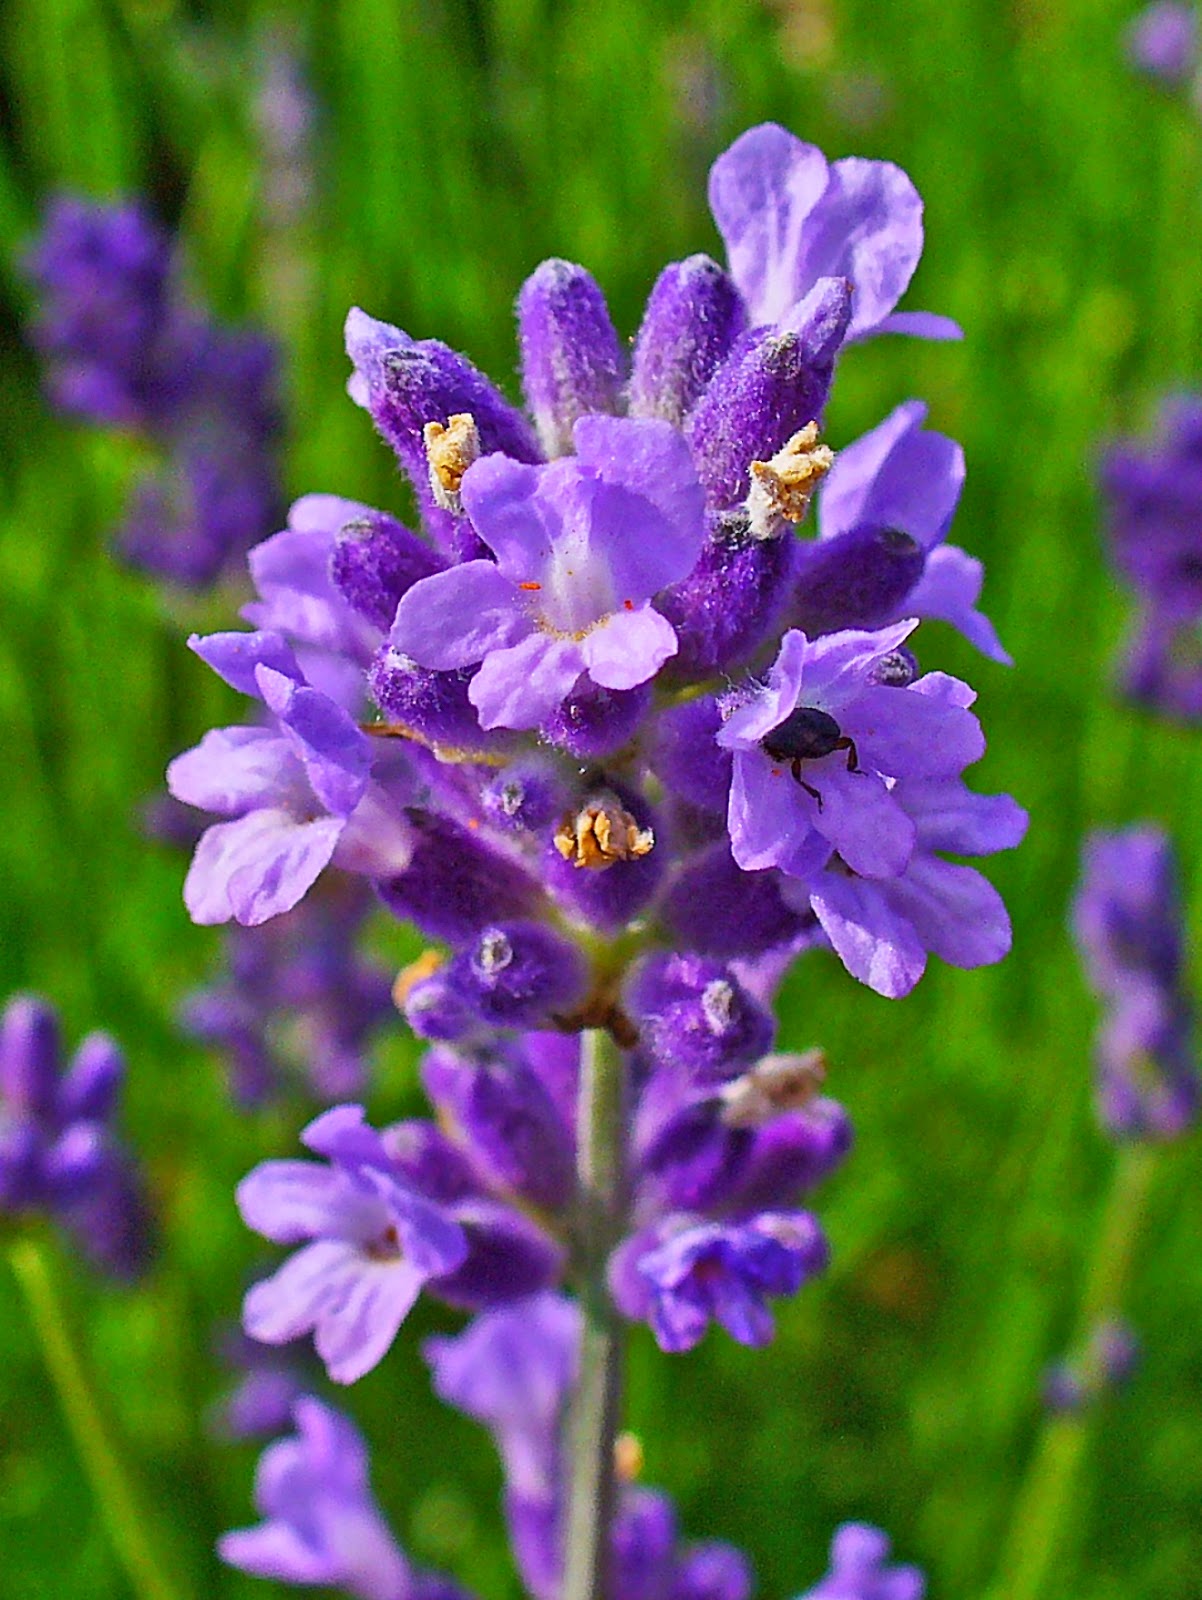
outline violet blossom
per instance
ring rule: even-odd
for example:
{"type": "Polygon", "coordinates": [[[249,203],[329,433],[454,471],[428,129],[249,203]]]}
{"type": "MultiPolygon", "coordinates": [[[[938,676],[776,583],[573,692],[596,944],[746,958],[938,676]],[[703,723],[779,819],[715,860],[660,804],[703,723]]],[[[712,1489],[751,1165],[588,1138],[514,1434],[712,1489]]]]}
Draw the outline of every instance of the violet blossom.
{"type": "Polygon", "coordinates": [[[1198,22],[1194,6],[1181,0],[1155,0],[1137,14],[1128,25],[1123,38],[1128,61],[1139,71],[1170,88],[1178,87],[1190,80],[1198,61],[1198,22]]]}
{"type": "Polygon", "coordinates": [[[889,1565],[890,1539],[878,1529],[863,1523],[846,1523],[837,1529],[831,1544],[830,1569],[824,1578],[797,1600],[922,1600],[926,1592],[925,1577],[916,1567],[889,1565]]]}

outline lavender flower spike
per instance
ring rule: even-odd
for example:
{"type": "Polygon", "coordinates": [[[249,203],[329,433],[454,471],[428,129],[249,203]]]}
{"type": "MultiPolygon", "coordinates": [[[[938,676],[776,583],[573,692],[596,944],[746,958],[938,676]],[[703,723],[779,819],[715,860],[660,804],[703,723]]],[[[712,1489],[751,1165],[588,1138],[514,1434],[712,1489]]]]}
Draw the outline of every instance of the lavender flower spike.
{"type": "Polygon", "coordinates": [[[819,149],[800,140],[776,124],[763,124],[744,133],[712,166],[709,187],[711,211],[727,246],[730,272],[747,303],[753,325],[779,324],[821,276],[850,279],[854,293],[850,339],[891,331],[943,339],[961,337],[955,322],[926,313],[891,313],[909,283],[923,250],[922,201],[907,175],[892,163],[848,158],[829,164],[819,149]]]}
{"type": "Polygon", "coordinates": [[[378,1135],[365,1122],[361,1107],[342,1106],[325,1113],[304,1130],[302,1141],[329,1162],[266,1161],[239,1184],[238,1204],[246,1224],[280,1245],[310,1241],[270,1278],[249,1290],[243,1307],[247,1334],[265,1344],[283,1344],[314,1330],[316,1349],[334,1382],[353,1383],[380,1362],[428,1278],[456,1272],[467,1257],[467,1243],[458,1224],[402,1182],[378,1135]]]}
{"type": "Polygon", "coordinates": [[[463,477],[462,501],[480,537],[494,550],[498,561],[470,561],[416,583],[400,601],[390,643],[423,666],[445,671],[483,662],[468,691],[483,727],[535,728],[549,718],[582,675],[607,690],[630,690],[653,676],[678,648],[674,629],[649,601],[658,590],[688,574],[703,546],[702,497],[684,439],[666,422],[588,416],[575,424],[576,455],[542,467],[529,467],[498,454],[476,462],[463,477]]]}
{"type": "Polygon", "coordinates": [[[821,1581],[797,1600],[923,1600],[926,1590],[925,1578],[920,1570],[911,1566],[887,1566],[891,1540],[882,1532],[868,1524],[846,1523],[838,1528],[832,1541],[829,1571],[821,1581]]]}
{"type": "Polygon", "coordinates": [[[1187,82],[1198,61],[1198,24],[1194,6],[1179,0],[1155,0],[1136,15],[1127,28],[1124,41],[1128,59],[1136,69],[1170,88],[1175,88],[1187,82]]]}
{"type": "MultiPolygon", "coordinates": [[[[412,1570],[370,1494],[366,1445],[351,1422],[336,1410],[311,1397],[301,1397],[293,1410],[297,1434],[269,1446],[260,1459],[255,1482],[255,1503],[265,1520],[255,1527],[226,1533],[218,1542],[218,1554],[226,1563],[250,1574],[290,1584],[333,1586],[360,1600],[415,1600],[431,1588],[430,1580],[412,1570]]],[[[439,1592],[448,1596],[458,1592],[450,1583],[438,1583],[439,1592]]]]}

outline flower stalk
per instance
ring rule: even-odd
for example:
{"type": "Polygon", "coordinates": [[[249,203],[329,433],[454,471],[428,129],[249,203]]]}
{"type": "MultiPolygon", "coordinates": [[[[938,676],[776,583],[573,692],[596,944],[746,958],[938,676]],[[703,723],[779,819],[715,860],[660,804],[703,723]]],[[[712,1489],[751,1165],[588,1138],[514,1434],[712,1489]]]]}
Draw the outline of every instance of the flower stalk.
{"type": "Polygon", "coordinates": [[[608,1255],[621,1236],[625,1203],[625,1057],[607,1030],[591,1029],[584,1032],[578,1110],[578,1174],[580,1193],[580,1293],[583,1327],[578,1384],[570,1428],[565,1600],[605,1600],[609,1592],[610,1531],[615,1503],[614,1447],[618,1429],[622,1382],[623,1326],[606,1281],[608,1255]]]}

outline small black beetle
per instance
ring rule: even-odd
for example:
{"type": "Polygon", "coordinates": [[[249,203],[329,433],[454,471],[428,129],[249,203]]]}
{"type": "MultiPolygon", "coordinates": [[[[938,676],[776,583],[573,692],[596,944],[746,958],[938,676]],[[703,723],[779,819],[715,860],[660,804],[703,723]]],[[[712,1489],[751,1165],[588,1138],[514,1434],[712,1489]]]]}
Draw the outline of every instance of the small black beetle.
{"type": "Polygon", "coordinates": [[[836,718],[816,707],[799,706],[760,740],[760,747],[771,760],[789,764],[794,780],[814,798],[821,810],[822,798],[819,792],[801,777],[802,761],[820,759],[838,750],[848,751],[847,771],[859,771],[858,754],[853,740],[843,735],[836,718]]]}

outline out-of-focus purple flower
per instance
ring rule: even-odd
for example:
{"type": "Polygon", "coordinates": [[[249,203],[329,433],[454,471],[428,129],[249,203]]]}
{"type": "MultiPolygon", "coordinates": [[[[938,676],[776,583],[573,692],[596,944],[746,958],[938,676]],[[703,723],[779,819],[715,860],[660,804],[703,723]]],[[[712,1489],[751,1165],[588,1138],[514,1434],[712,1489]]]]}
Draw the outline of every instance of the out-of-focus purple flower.
{"type": "Polygon", "coordinates": [[[710,169],[710,205],[726,245],[731,275],[746,301],[753,325],[780,324],[820,277],[845,277],[852,283],[854,299],[850,337],[893,331],[934,338],[958,338],[961,330],[948,319],[925,313],[893,313],[917,266],[923,247],[922,201],[907,175],[891,163],[849,157],[829,164],[822,153],[775,124],[763,124],[741,135],[710,169]]]}
{"type": "Polygon", "coordinates": [[[1144,825],[1117,832],[1094,832],[1084,844],[1082,880],[1073,907],[1073,928],[1092,985],[1107,1006],[1097,1043],[1098,1111],[1105,1126],[1118,1137],[1173,1137],[1194,1124],[1202,1096],[1192,1043],[1192,1004],[1183,973],[1183,927],[1176,867],[1169,839],[1159,827],[1144,825]]]}
{"type": "Polygon", "coordinates": [[[299,1077],[321,1100],[332,1101],[362,1092],[366,1081],[366,1058],[371,1036],[393,1012],[389,974],[356,951],[356,938],[372,903],[369,892],[353,879],[324,886],[258,932],[230,929],[224,948],[224,967],[217,980],[187,997],[181,1015],[185,1029],[226,1056],[233,1096],[243,1104],[258,1104],[278,1093],[289,1080],[299,1077]]]}
{"type": "Polygon", "coordinates": [[[266,531],[278,513],[279,490],[277,450],[281,424],[277,385],[278,352],[270,341],[253,331],[224,328],[193,308],[180,287],[172,243],[142,209],[61,198],[51,205],[42,234],[28,261],[28,272],[42,299],[32,338],[47,359],[49,392],[57,405],[100,425],[132,429],[154,444],[162,460],[135,488],[117,542],[126,560],[184,587],[204,587],[266,531]]]}
{"type": "Polygon", "coordinates": [[[1049,1410],[1060,1412],[1078,1411],[1109,1392],[1126,1384],[1138,1367],[1141,1353],[1139,1340],[1128,1324],[1116,1318],[1105,1318],[1094,1327],[1085,1350],[1076,1360],[1055,1363],[1044,1375],[1043,1392],[1044,1402],[1049,1410]]]}
{"type": "Polygon", "coordinates": [[[809,1212],[763,1212],[742,1221],[697,1224],[687,1218],[672,1218],[647,1235],[636,1235],[619,1248],[611,1266],[611,1285],[618,1304],[628,1316],[648,1321],[661,1348],[672,1353],[690,1350],[701,1340],[711,1320],[718,1321],[737,1342],[756,1347],[770,1342],[775,1326],[765,1300],[794,1293],[828,1264],[829,1248],[817,1221],[809,1212]]]}
{"type": "Polygon", "coordinates": [[[921,1600],[927,1590],[924,1575],[917,1567],[889,1565],[890,1539],[880,1530],[867,1524],[845,1523],[838,1528],[832,1540],[829,1571],[818,1584],[800,1596],[797,1600],[921,1600]]]}
{"type": "Polygon", "coordinates": [[[81,1042],[65,1071],[57,1017],[46,1003],[31,995],[16,995],[0,1015],[0,1212],[46,1211],[58,1221],[97,1266],[119,1278],[132,1279],[148,1265],[152,1247],[149,1213],[141,1177],[113,1128],[125,1067],[124,1055],[108,1034],[93,1032],[81,1042]]]}
{"type": "MultiPolygon", "coordinates": [[[[983,581],[983,565],[963,551],[944,542],[958,503],[965,475],[963,450],[955,441],[923,426],[929,408],[918,400],[902,403],[876,428],[839,451],[819,490],[818,531],[820,541],[836,541],[836,548],[811,547],[798,575],[795,605],[801,608],[795,620],[806,632],[834,630],[813,628],[808,617],[816,610],[813,571],[819,558],[830,568],[839,549],[848,549],[843,616],[832,617],[834,627],[879,627],[908,615],[947,621],[989,658],[1008,664],[1010,660],[988,619],[976,607],[983,581]],[[916,576],[901,599],[871,610],[871,575],[854,569],[851,543],[857,530],[868,528],[899,530],[915,542],[922,552],[916,576]]],[[[826,590],[837,586],[827,577],[826,590]]]]}
{"type": "Polygon", "coordinates": [[[674,629],[649,601],[658,590],[685,576],[699,555],[703,537],[701,492],[683,438],[667,423],[587,416],[575,425],[575,456],[537,468],[494,454],[468,468],[462,483],[462,501],[474,527],[498,559],[470,561],[415,584],[401,601],[391,635],[391,645],[426,667],[447,671],[482,662],[467,691],[484,727],[536,728],[549,718],[582,675],[606,690],[629,690],[651,678],[677,648],[674,629]]]}
{"type": "Polygon", "coordinates": [[[284,1344],[313,1330],[316,1349],[334,1382],[352,1383],[380,1362],[426,1282],[459,1269],[467,1255],[467,1243],[457,1222],[402,1181],[378,1134],[365,1123],[361,1107],[343,1106],[329,1111],[307,1127],[301,1138],[326,1162],[272,1161],[261,1164],[238,1185],[238,1204],[246,1224],[279,1245],[309,1241],[271,1277],[250,1289],[243,1304],[246,1333],[265,1344],[284,1344]]]}
{"type": "Polygon", "coordinates": [[[298,1349],[265,1345],[248,1337],[239,1329],[224,1330],[217,1349],[223,1364],[239,1375],[236,1384],[211,1410],[207,1425],[216,1436],[227,1439],[274,1438],[288,1429],[295,1404],[311,1386],[313,1373],[309,1373],[298,1349]]]}
{"type": "Polygon", "coordinates": [[[895,877],[904,871],[916,845],[917,829],[886,780],[903,778],[936,779],[953,777],[983,753],[983,736],[966,698],[924,691],[923,681],[903,689],[882,685],[873,678],[874,669],[909,637],[917,623],[908,620],[876,632],[847,631],[810,641],[796,629],[786,634],[766,684],[733,703],[717,737],[719,745],[735,753],[728,820],[735,861],[746,871],[775,867],[792,876],[810,880],[836,852],[853,872],[870,877],[895,877]]]}
{"type": "Polygon", "coordinates": [[[341,1413],[312,1397],[301,1397],[293,1408],[297,1435],[271,1444],[260,1459],[255,1482],[255,1505],[264,1520],[257,1526],[224,1534],[217,1544],[222,1560],[243,1571],[285,1583],[334,1587],[361,1600],[420,1600],[434,1584],[447,1597],[463,1593],[447,1580],[434,1580],[412,1569],[384,1520],[369,1488],[366,1445],[352,1423],[341,1413]]]}
{"type": "Polygon", "coordinates": [[[1198,24],[1194,6],[1179,0],[1156,0],[1138,13],[1126,27],[1124,44],[1128,60],[1139,71],[1172,88],[1179,87],[1190,78],[1198,62],[1198,24]]]}
{"type": "Polygon", "coordinates": [[[408,867],[413,839],[400,802],[372,780],[373,753],[370,741],[341,707],[305,682],[290,648],[279,634],[266,631],[253,634],[220,634],[190,641],[199,655],[237,689],[263,699],[275,726],[232,727],[210,731],[198,746],[176,758],[168,768],[168,785],[175,798],[232,819],[210,827],[197,845],[183,896],[194,921],[205,924],[234,920],[252,927],[293,908],[331,861],[349,871],[380,878],[408,867]]]}

